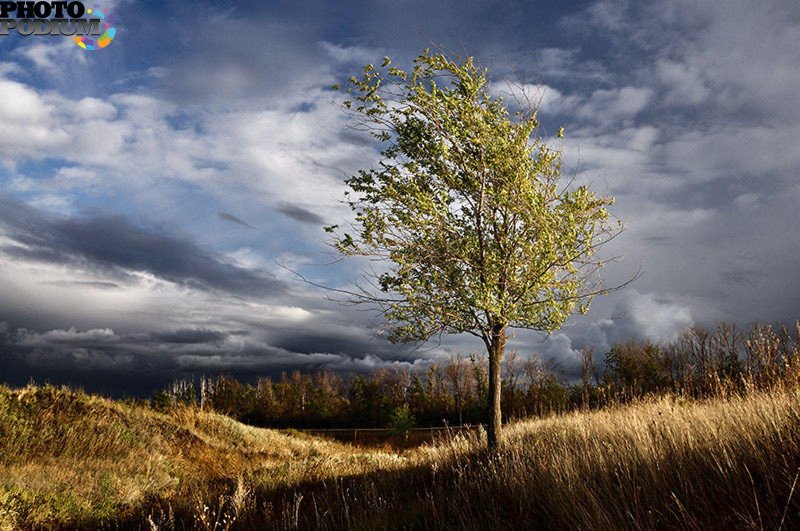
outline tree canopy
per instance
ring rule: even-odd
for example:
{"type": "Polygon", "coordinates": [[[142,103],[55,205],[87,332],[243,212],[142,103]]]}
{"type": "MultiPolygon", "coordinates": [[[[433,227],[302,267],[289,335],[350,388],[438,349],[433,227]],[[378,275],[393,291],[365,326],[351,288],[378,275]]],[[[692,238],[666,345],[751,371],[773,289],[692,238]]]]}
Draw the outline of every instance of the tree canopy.
{"type": "Polygon", "coordinates": [[[469,57],[460,62],[428,50],[416,58],[409,72],[393,66],[387,56],[380,68],[368,64],[359,77],[352,76],[344,87],[334,86],[345,92],[344,107],[356,115],[354,127],[369,131],[382,146],[379,163],[349,178],[346,200],[356,215],[351,232],[327,227],[335,236],[335,247],[342,253],[386,261],[388,269],[375,275],[370,286],[360,286],[356,299],[377,304],[392,327],[390,339],[397,341],[420,341],[445,333],[469,333],[481,338],[499,369],[508,327],[552,331],[560,327],[574,310],[585,311],[593,296],[606,291],[596,272],[604,263],[595,252],[621,229],[607,211],[614,198],[595,194],[586,186],[561,185],[562,153],[541,136],[535,107],[525,105],[513,112],[502,97],[494,97],[487,71],[469,57]]]}

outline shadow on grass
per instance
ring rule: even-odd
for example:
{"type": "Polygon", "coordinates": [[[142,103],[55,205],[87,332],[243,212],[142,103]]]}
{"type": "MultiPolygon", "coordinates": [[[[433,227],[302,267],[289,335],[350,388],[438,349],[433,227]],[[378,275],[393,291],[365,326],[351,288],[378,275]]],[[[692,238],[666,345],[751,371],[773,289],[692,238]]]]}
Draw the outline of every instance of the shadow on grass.
{"type": "Polygon", "coordinates": [[[775,529],[800,529],[800,499],[791,496],[792,482],[800,468],[800,455],[789,453],[780,461],[769,463],[738,455],[735,466],[723,470],[701,453],[675,455],[682,467],[667,469],[660,463],[656,470],[648,463],[629,463],[624,466],[593,469],[574,484],[559,483],[558,474],[536,465],[535,458],[511,453],[493,456],[482,450],[472,454],[446,458],[435,463],[396,470],[346,476],[327,481],[307,481],[288,487],[269,490],[255,486],[236,503],[237,480],[217,480],[192,489],[192,498],[152,499],[111,521],[75,522],[80,529],[527,529],[775,529]]]}

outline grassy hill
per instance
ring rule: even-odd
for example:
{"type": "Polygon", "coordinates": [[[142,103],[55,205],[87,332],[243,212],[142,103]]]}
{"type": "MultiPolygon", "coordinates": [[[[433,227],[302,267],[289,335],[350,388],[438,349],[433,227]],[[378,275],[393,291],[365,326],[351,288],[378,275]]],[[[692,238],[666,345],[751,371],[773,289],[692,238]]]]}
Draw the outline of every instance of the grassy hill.
{"type": "Polygon", "coordinates": [[[0,529],[13,526],[60,525],[83,527],[104,526],[141,519],[144,523],[153,511],[192,513],[212,503],[208,510],[227,514],[228,519],[252,499],[251,489],[241,501],[226,495],[244,492],[245,482],[264,491],[295,486],[309,479],[318,480],[403,466],[402,458],[378,451],[370,452],[323,439],[249,427],[224,416],[191,409],[178,410],[165,416],[146,407],[125,404],[63,388],[30,386],[18,391],[0,387],[0,529]]]}
{"type": "Polygon", "coordinates": [[[62,388],[30,386],[19,391],[0,387],[0,529],[43,527],[172,529],[285,528],[470,528],[617,529],[800,528],[800,426],[800,391],[791,387],[694,403],[668,397],[600,411],[516,423],[509,426],[500,455],[488,455],[479,436],[455,437],[443,443],[400,452],[360,448],[298,433],[251,428],[217,414],[185,408],[165,415],[143,406],[113,401],[62,388]]]}

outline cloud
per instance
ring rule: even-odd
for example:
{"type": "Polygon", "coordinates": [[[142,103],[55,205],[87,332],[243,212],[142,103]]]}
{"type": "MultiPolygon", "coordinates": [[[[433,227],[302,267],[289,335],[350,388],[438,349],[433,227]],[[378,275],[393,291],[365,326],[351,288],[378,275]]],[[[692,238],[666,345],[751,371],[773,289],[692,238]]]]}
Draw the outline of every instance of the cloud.
{"type": "Polygon", "coordinates": [[[84,289],[88,288],[107,289],[115,289],[120,288],[119,284],[113,282],[99,281],[62,280],[53,280],[51,281],[42,281],[42,285],[71,288],[84,289]]]}
{"type": "Polygon", "coordinates": [[[615,302],[608,301],[602,306],[607,307],[612,304],[609,316],[574,322],[574,327],[553,335],[543,346],[543,352],[562,361],[568,377],[577,378],[580,373],[580,348],[588,348],[592,350],[596,364],[602,366],[605,354],[615,345],[630,340],[646,340],[662,344],[674,340],[682,330],[695,324],[690,306],[655,293],[644,293],[634,290],[628,290],[620,295],[615,302]]]}
{"type": "Polygon", "coordinates": [[[496,97],[502,97],[508,106],[513,108],[522,107],[526,108],[531,107],[536,109],[538,113],[555,114],[563,115],[572,112],[581,101],[581,97],[574,95],[568,95],[549,85],[518,84],[494,81],[490,83],[489,88],[491,94],[496,97]]]}
{"type": "Polygon", "coordinates": [[[0,225],[11,242],[1,249],[4,254],[21,259],[77,266],[85,269],[101,271],[111,275],[124,277],[136,272],[145,272],[176,284],[203,289],[219,290],[238,295],[266,297],[274,297],[285,292],[285,286],[265,271],[254,272],[222,261],[219,257],[202,249],[193,240],[152,228],[146,228],[134,225],[121,216],[105,215],[81,218],[59,218],[47,216],[36,210],[6,198],[0,198],[0,225]]]}
{"type": "MultiPolygon", "coordinates": [[[[263,19],[251,16],[237,16],[236,12],[218,10],[206,18],[206,23],[213,27],[237,28],[213,40],[200,39],[187,27],[176,31],[183,34],[193,45],[175,50],[170,76],[164,78],[161,93],[169,100],[192,104],[202,104],[269,98],[275,100],[293,97],[306,91],[310,85],[327,86],[333,82],[332,70],[325,57],[337,47],[307,42],[304,36],[308,34],[309,27],[284,20],[263,19]],[[232,56],[240,59],[247,56],[247,60],[231,60],[232,56]]],[[[194,12],[185,7],[187,16],[193,16],[194,12]]]]}
{"type": "Polygon", "coordinates": [[[50,42],[43,42],[36,39],[29,39],[25,45],[16,49],[16,52],[26,60],[32,63],[38,70],[51,74],[57,73],[64,64],[70,64],[78,67],[82,66],[85,67],[88,63],[87,54],[80,50],[71,39],[58,39],[56,43],[50,42]]]}
{"type": "MultiPolygon", "coordinates": [[[[224,341],[229,335],[219,331],[204,329],[180,329],[171,331],[155,333],[151,334],[151,338],[156,341],[173,344],[189,344],[218,343],[224,341]]],[[[240,332],[240,334],[246,334],[246,332],[240,332]]]]}
{"type": "Polygon", "coordinates": [[[594,91],[587,97],[576,94],[566,94],[554,87],[546,85],[516,84],[493,82],[490,86],[490,92],[494,95],[503,97],[506,102],[514,108],[518,106],[533,107],[542,113],[569,117],[572,120],[579,119],[581,124],[586,125],[591,124],[595,131],[599,128],[603,130],[620,122],[628,122],[647,107],[654,93],[653,88],[628,86],[609,89],[599,89],[594,91]]]}
{"type": "Polygon", "coordinates": [[[655,342],[667,342],[675,339],[681,331],[694,324],[690,308],[667,298],[662,298],[655,294],[642,294],[635,290],[631,290],[623,295],[622,300],[617,303],[611,326],[605,327],[607,336],[612,343],[620,342],[629,339],[648,339],[655,342]]]}
{"type": "Polygon", "coordinates": [[[597,60],[582,58],[580,48],[576,47],[568,48],[542,47],[525,54],[520,60],[538,83],[551,83],[555,82],[562,83],[608,83],[613,81],[613,75],[597,60]]]}
{"type": "MultiPolygon", "coordinates": [[[[344,371],[400,363],[418,367],[455,352],[481,349],[471,338],[451,337],[427,350],[393,345],[378,337],[363,313],[334,305],[317,292],[270,268],[278,259],[328,285],[342,286],[359,274],[358,265],[325,268],[319,224],[348,222],[351,213],[340,204],[343,177],[374,164],[378,150],[371,138],[348,129],[326,86],[387,55],[403,67],[427,44],[417,27],[433,40],[462,49],[451,28],[458,27],[466,48],[494,71],[496,80],[511,78],[539,97],[545,135],[565,124],[565,177],[618,197],[612,211],[629,227],[607,250],[625,260],[604,270],[609,285],[622,280],[642,262],[645,272],[633,291],[596,300],[589,317],[577,318],[541,345],[534,335],[521,334],[511,341],[523,354],[537,349],[573,368],[583,343],[595,346],[598,357],[614,342],[632,337],[665,339],[686,323],[709,324],[715,319],[785,321],[796,317],[800,288],[795,280],[800,244],[791,223],[800,200],[800,152],[796,148],[800,102],[800,14],[794,2],[776,0],[756,9],[742,0],[704,2],[599,0],[579,9],[565,3],[541,7],[407,3],[360,6],[354,18],[351,4],[271,5],[232,5],[209,22],[240,29],[213,40],[199,37],[189,26],[161,36],[149,6],[120,5],[120,18],[136,41],[120,37],[112,54],[85,54],[66,41],[23,40],[0,66],[0,182],[6,195],[0,206],[0,313],[0,349],[5,374],[24,384],[30,375],[63,375],[80,382],[82,370],[94,371],[94,383],[151,386],[177,374],[224,369],[247,375],[290,368],[334,367],[344,371]],[[81,83],[70,82],[81,71],[81,83]]],[[[193,16],[198,5],[171,5],[176,18],[193,16]]]]}
{"type": "Polygon", "coordinates": [[[91,375],[128,375],[129,383],[121,386],[92,385],[91,389],[101,389],[116,396],[138,389],[146,389],[148,393],[157,388],[150,385],[141,388],[142,382],[157,381],[162,386],[171,379],[216,374],[223,372],[238,374],[251,379],[255,376],[278,376],[282,371],[301,370],[309,371],[328,370],[344,373],[361,372],[390,367],[423,368],[429,365],[429,361],[422,359],[390,359],[369,353],[358,356],[322,351],[303,353],[293,352],[259,339],[250,338],[247,332],[200,329],[179,329],[168,332],[148,334],[121,334],[109,329],[78,330],[74,328],[55,329],[40,333],[25,329],[19,329],[10,334],[0,335],[0,357],[12,377],[15,373],[34,374],[49,374],[48,381],[70,381],[76,374],[91,375]]]}
{"type": "Polygon", "coordinates": [[[581,119],[606,126],[617,121],[627,120],[633,118],[649,104],[653,94],[652,88],[626,86],[613,89],[603,89],[594,91],[588,100],[576,110],[576,116],[581,119]]]}
{"type": "Polygon", "coordinates": [[[711,90],[706,84],[700,69],[692,65],[669,60],[662,60],[657,63],[655,68],[656,74],[668,90],[667,101],[678,105],[697,105],[707,100],[711,94],[711,90]]]}
{"type": "Polygon", "coordinates": [[[217,215],[219,219],[241,225],[248,228],[252,229],[256,228],[251,225],[247,223],[239,218],[229,213],[225,212],[222,212],[217,215]]]}
{"type": "Polygon", "coordinates": [[[85,331],[79,331],[72,327],[67,330],[52,330],[42,334],[37,333],[23,329],[18,330],[16,344],[28,347],[40,347],[46,345],[54,345],[73,344],[77,343],[83,345],[103,346],[112,345],[119,341],[113,330],[108,328],[102,329],[93,329],[85,331]]]}
{"type": "Polygon", "coordinates": [[[322,217],[300,206],[285,202],[281,202],[278,207],[277,210],[293,220],[303,223],[306,223],[314,225],[321,225],[325,223],[322,217]]]}

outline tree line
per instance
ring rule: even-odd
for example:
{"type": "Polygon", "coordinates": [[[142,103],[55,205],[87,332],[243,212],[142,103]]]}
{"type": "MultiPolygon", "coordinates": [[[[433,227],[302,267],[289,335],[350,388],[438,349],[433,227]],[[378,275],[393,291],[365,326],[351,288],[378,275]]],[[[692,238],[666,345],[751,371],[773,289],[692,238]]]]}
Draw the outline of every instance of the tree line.
{"type": "MultiPolygon", "coordinates": [[[[687,328],[672,342],[630,341],[615,345],[600,359],[588,348],[581,349],[579,379],[568,379],[557,360],[543,360],[537,353],[525,358],[510,350],[502,366],[502,399],[504,419],[551,415],[582,409],[592,409],[639,399],[651,395],[673,394],[697,399],[727,393],[740,393],[800,380],[800,320],[793,329],[756,323],[747,330],[725,322],[710,330],[699,327],[687,328]]],[[[152,406],[164,410],[179,406],[193,406],[220,412],[252,425],[280,428],[349,428],[388,427],[403,430],[412,427],[475,424],[484,422],[487,414],[488,375],[489,367],[486,355],[453,355],[446,363],[432,364],[425,372],[404,368],[382,369],[371,373],[344,377],[329,371],[284,373],[279,379],[259,378],[254,386],[225,375],[199,379],[199,385],[189,380],[178,380],[152,397],[152,406]]]]}

